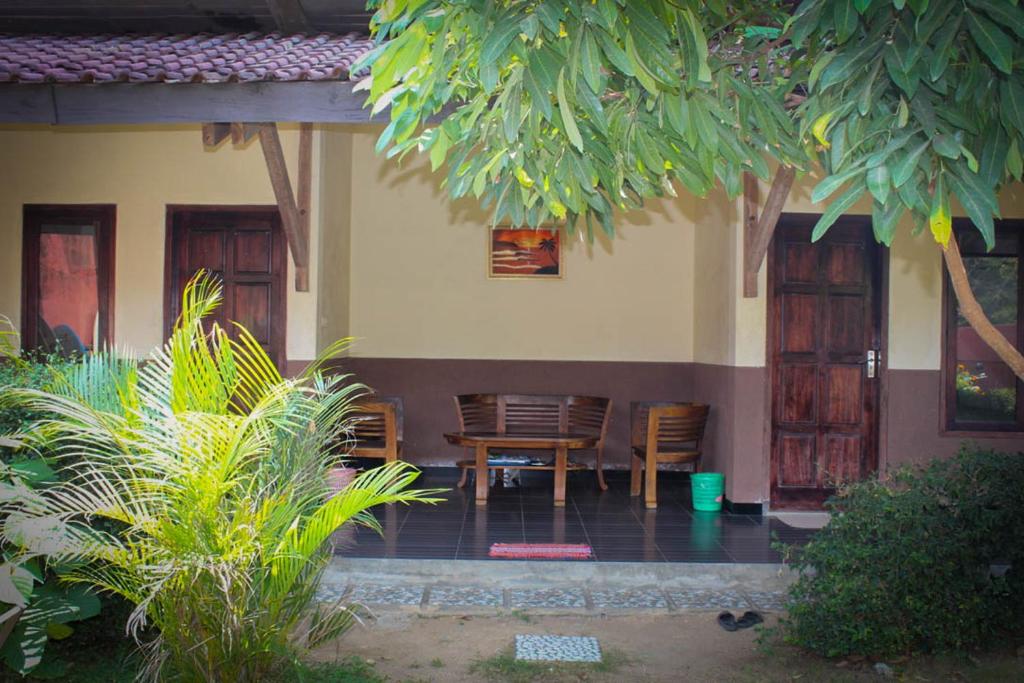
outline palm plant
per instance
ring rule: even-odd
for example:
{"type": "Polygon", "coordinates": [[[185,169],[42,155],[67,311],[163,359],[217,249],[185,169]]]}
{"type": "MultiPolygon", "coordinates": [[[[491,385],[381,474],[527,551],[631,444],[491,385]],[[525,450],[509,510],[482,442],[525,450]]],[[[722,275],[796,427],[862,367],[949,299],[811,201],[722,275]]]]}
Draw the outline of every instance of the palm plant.
{"type": "Polygon", "coordinates": [[[336,496],[328,491],[324,474],[337,464],[351,423],[351,403],[365,389],[347,376],[326,376],[322,364],[345,347],[344,341],[334,345],[298,379],[284,379],[256,340],[240,325],[233,340],[217,323],[207,328],[202,320],[220,303],[220,285],[200,273],[185,290],[182,312],[166,345],[141,366],[112,353],[95,353],[55,377],[52,391],[13,389],[4,392],[2,402],[24,406],[46,416],[22,440],[55,454],[63,481],[41,490],[12,486],[0,495],[0,541],[20,549],[22,559],[40,558],[70,567],[64,578],[124,597],[136,606],[126,626],[145,652],[140,679],[174,675],[186,680],[258,681],[309,649],[341,634],[352,622],[355,612],[344,604],[319,605],[315,593],[332,553],[331,534],[348,521],[380,529],[369,508],[384,503],[434,502],[431,491],[408,489],[419,471],[401,462],[364,472],[336,496]]]}

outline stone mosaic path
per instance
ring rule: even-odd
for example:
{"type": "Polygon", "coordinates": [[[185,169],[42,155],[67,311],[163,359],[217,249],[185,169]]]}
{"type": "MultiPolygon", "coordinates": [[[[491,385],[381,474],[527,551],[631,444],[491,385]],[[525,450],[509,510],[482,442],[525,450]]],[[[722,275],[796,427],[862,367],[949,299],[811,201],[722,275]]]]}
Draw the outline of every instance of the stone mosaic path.
{"type": "Polygon", "coordinates": [[[318,598],[325,602],[333,602],[348,594],[348,600],[373,608],[392,607],[430,611],[449,611],[490,609],[524,611],[592,612],[631,611],[657,612],[687,610],[741,610],[752,609],[770,612],[783,611],[786,593],[766,591],[747,591],[739,589],[705,590],[689,590],[651,586],[623,589],[579,587],[557,588],[509,588],[470,586],[351,583],[347,585],[323,584],[318,598]]]}
{"type": "Polygon", "coordinates": [[[600,647],[597,639],[593,637],[579,636],[526,635],[516,635],[515,644],[515,660],[526,661],[572,662],[602,662],[602,657],[600,647]]]}

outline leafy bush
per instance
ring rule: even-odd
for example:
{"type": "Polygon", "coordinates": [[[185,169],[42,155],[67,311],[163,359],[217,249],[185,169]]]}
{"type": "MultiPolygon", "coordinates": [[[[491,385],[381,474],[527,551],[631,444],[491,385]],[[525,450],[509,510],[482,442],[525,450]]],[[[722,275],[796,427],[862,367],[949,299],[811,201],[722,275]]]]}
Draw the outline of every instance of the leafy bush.
{"type": "Polygon", "coordinates": [[[961,650],[983,644],[1007,627],[1020,628],[1016,609],[1024,605],[1024,455],[964,449],[954,459],[934,462],[919,470],[902,469],[886,481],[868,481],[849,486],[827,504],[833,515],[829,524],[801,549],[787,549],[800,576],[789,592],[788,616],[781,623],[785,640],[825,656],[867,655],[880,656],[926,651],[961,650]],[[989,568],[1004,562],[1013,565],[1002,577],[989,568]]]}
{"type": "Polygon", "coordinates": [[[20,550],[20,559],[72,564],[66,579],[120,596],[135,605],[127,626],[137,639],[151,623],[157,635],[142,647],[145,663],[141,676],[153,680],[169,675],[188,680],[258,681],[296,661],[298,653],[340,634],[354,618],[347,605],[320,606],[315,599],[319,581],[332,555],[331,534],[348,521],[377,527],[369,508],[382,503],[430,501],[429,492],[407,489],[419,473],[400,461],[363,473],[337,495],[327,490],[326,473],[338,463],[334,445],[351,427],[351,402],[363,388],[343,376],[324,377],[316,364],[303,377],[285,380],[253,337],[239,325],[234,339],[215,323],[207,329],[202,321],[220,302],[220,287],[201,276],[186,287],[182,314],[168,342],[142,367],[108,353],[92,353],[57,376],[50,391],[9,388],[0,400],[42,416],[22,438],[33,447],[53,453],[64,476],[62,482],[36,489],[14,484],[0,500],[0,540],[20,550]]]}

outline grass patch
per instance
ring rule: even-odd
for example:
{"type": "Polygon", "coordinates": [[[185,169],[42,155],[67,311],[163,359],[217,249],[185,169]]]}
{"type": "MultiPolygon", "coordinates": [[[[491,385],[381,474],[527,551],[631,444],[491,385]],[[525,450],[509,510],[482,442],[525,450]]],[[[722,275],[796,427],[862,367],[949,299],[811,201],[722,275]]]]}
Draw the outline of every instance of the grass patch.
{"type": "Polygon", "coordinates": [[[577,681],[583,679],[589,674],[615,673],[630,662],[624,653],[612,649],[602,648],[602,661],[597,663],[519,661],[515,657],[514,647],[510,646],[493,657],[474,661],[469,670],[471,674],[476,674],[486,679],[506,683],[530,683],[534,681],[561,681],[568,680],[577,681]]]}
{"type": "Polygon", "coordinates": [[[282,677],[281,681],[300,681],[304,683],[386,683],[387,679],[376,671],[373,665],[368,663],[360,657],[350,656],[336,662],[302,663],[286,676],[282,677]]]}
{"type": "Polygon", "coordinates": [[[434,668],[445,668],[445,663],[439,658],[435,658],[430,661],[430,666],[434,668]]]}

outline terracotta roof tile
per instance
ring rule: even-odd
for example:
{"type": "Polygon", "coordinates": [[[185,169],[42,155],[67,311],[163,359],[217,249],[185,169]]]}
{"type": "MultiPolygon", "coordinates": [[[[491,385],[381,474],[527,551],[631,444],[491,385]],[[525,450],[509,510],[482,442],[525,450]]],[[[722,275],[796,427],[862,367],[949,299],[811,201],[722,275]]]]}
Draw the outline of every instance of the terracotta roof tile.
{"type": "Polygon", "coordinates": [[[348,78],[351,63],[374,47],[373,41],[366,36],[355,34],[284,35],[252,32],[244,34],[112,35],[59,36],[55,35],[0,35],[0,83],[183,82],[195,82],[335,80],[348,78]]]}

